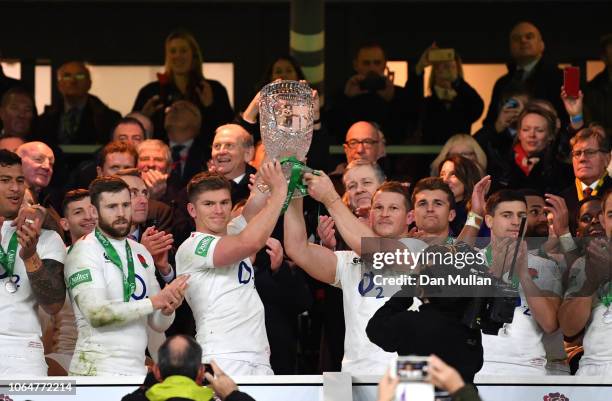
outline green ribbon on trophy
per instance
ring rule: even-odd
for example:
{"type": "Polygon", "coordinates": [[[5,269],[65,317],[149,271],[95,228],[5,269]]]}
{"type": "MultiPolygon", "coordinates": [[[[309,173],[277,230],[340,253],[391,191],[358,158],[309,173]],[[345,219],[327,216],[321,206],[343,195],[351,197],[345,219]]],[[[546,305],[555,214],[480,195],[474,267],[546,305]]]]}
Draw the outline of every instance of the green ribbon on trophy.
{"type": "Polygon", "coordinates": [[[292,198],[296,195],[299,197],[303,197],[308,195],[307,187],[303,182],[303,175],[306,173],[311,173],[315,175],[319,175],[317,171],[308,167],[294,156],[292,156],[283,158],[280,160],[281,166],[289,164],[291,167],[288,185],[287,195],[282,207],[281,214],[284,214],[287,209],[292,198]]]}

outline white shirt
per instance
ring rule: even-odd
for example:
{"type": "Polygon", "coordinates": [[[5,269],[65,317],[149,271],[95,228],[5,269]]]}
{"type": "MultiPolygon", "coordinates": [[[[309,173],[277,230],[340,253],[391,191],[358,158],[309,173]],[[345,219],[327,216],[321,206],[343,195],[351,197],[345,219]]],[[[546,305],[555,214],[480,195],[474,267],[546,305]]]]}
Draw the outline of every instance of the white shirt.
{"type": "MultiPolygon", "coordinates": [[[[24,263],[19,254],[21,247],[18,243],[13,275],[17,288],[17,292],[9,293],[5,288],[5,284],[10,278],[4,266],[0,265],[0,317],[0,336],[16,336],[26,338],[41,338],[41,327],[37,312],[37,303],[31,289],[24,263]]],[[[37,243],[36,251],[40,259],[53,259],[63,264],[66,256],[65,247],[57,232],[43,229],[37,243]]],[[[11,227],[12,221],[6,220],[1,227],[2,240],[1,242],[3,250],[8,253],[8,244],[17,227],[11,227]]]]}
{"type": "MultiPolygon", "coordinates": [[[[398,354],[386,352],[369,340],[366,333],[366,326],[373,315],[394,293],[385,294],[385,288],[376,286],[372,280],[372,276],[362,270],[361,260],[354,251],[335,251],[337,259],[335,281],[333,285],[343,290],[343,305],[346,331],[344,346],[344,357],[342,363],[342,371],[357,374],[377,375],[385,373],[389,366],[390,359],[398,354]]],[[[402,239],[402,242],[414,253],[424,250],[427,245],[422,241],[414,239],[402,239]]],[[[415,302],[410,309],[415,311],[420,303],[415,297],[415,302]]]]}
{"type": "MultiPolygon", "coordinates": [[[[601,302],[601,297],[607,294],[610,283],[606,283],[600,287],[595,295],[593,300],[590,319],[587,323],[583,341],[584,354],[580,361],[580,366],[612,363],[612,322],[607,324],[604,320],[604,315],[608,308],[601,302]]],[[[566,292],[566,297],[581,289],[586,278],[585,271],[585,257],[581,257],[574,262],[569,273],[568,284],[568,288],[566,292]]]]}
{"type": "Polygon", "coordinates": [[[523,80],[523,81],[529,77],[532,74],[533,70],[536,66],[540,60],[542,58],[537,58],[537,59],[523,66],[517,66],[517,69],[521,69],[524,71],[523,80]]]}
{"type": "Polygon", "coordinates": [[[144,246],[130,239],[118,240],[108,238],[119,256],[123,267],[123,272],[106,256],[104,248],[92,232],[75,243],[67,257],[64,274],[75,314],[78,332],[78,338],[70,368],[70,374],[77,375],[142,375],[147,373],[144,365],[147,342],[147,319],[153,311],[152,304],[147,298],[159,292],[160,288],[155,276],[155,267],[151,256],[144,246]],[[93,328],[75,301],[76,297],[94,290],[103,291],[104,298],[114,304],[125,304],[123,296],[123,276],[127,274],[127,259],[125,245],[125,240],[129,241],[134,263],[135,281],[136,287],[128,302],[135,309],[140,305],[142,313],[137,313],[135,318],[126,318],[114,315],[115,323],[93,328]]]}
{"type": "MultiPolygon", "coordinates": [[[[190,274],[189,284],[186,293],[186,299],[192,309],[196,324],[196,339],[203,348],[203,361],[207,363],[211,355],[223,354],[223,358],[232,359],[231,353],[255,353],[253,362],[265,364],[269,364],[269,346],[265,327],[264,310],[263,304],[256,290],[254,282],[254,270],[248,258],[228,266],[215,266],[213,260],[215,249],[222,237],[194,231],[180,246],[175,257],[176,263],[177,275],[190,274]]],[[[227,224],[228,235],[236,235],[246,226],[246,220],[241,215],[227,224]]]]}
{"type": "Polygon", "coordinates": [[[237,185],[242,180],[246,173],[241,174],[240,176],[236,177],[231,181],[234,181],[237,185]]]}
{"type": "MultiPolygon", "coordinates": [[[[546,362],[546,351],[542,340],[544,333],[536,321],[531,315],[527,300],[521,286],[519,285],[520,305],[515,308],[512,323],[507,323],[499,330],[498,335],[488,335],[483,333],[482,338],[484,353],[483,357],[485,365],[489,362],[514,364],[521,366],[527,366],[544,369],[546,362]]],[[[534,283],[539,289],[561,295],[562,289],[560,270],[555,262],[528,253],[528,266],[534,283]]]]}
{"type": "Polygon", "coordinates": [[[595,180],[592,184],[588,185],[581,181],[580,180],[582,190],[584,194],[584,190],[587,188],[591,188],[594,191],[596,189],[599,182],[599,178],[598,180],[595,180]]]}

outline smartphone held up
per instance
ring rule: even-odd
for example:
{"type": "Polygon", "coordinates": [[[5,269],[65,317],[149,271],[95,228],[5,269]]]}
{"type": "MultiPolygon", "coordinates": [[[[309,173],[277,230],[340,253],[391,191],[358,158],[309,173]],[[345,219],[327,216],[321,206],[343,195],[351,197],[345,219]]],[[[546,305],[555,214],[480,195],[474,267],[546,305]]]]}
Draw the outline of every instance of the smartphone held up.
{"type": "Polygon", "coordinates": [[[566,95],[571,98],[578,98],[580,90],[580,68],[573,66],[569,66],[564,69],[564,83],[563,85],[566,95]]]}

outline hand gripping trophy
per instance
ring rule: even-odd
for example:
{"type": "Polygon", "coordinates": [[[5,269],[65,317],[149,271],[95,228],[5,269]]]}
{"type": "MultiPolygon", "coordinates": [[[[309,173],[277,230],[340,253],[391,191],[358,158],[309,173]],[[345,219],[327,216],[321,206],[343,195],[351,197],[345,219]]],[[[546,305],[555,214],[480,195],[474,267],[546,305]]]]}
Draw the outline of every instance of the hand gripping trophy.
{"type": "MultiPolygon", "coordinates": [[[[307,189],[302,180],[303,173],[314,172],[303,163],[311,143],[313,130],[313,104],[312,89],[304,82],[284,80],[267,84],[261,91],[259,107],[260,113],[260,129],[267,159],[276,159],[280,161],[286,177],[289,181],[287,198],[283,208],[283,213],[293,197],[302,197],[307,195],[307,189]]],[[[267,191],[266,186],[258,184],[258,188],[263,191],[267,191]]]]}

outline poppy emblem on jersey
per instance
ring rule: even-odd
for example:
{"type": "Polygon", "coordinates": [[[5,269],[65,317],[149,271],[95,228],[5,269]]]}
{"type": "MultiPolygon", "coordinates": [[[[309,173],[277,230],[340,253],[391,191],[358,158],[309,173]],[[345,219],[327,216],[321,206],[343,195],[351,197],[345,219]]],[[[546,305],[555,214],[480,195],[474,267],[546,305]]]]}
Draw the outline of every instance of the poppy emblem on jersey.
{"type": "Polygon", "coordinates": [[[528,268],[528,272],[530,276],[533,279],[535,279],[539,278],[539,275],[537,270],[533,268],[528,268]]]}
{"type": "Polygon", "coordinates": [[[149,267],[144,256],[140,254],[137,254],[137,257],[140,263],[144,268],[148,268],[149,267]]]}
{"type": "Polygon", "coordinates": [[[570,401],[568,397],[567,398],[564,394],[558,393],[548,393],[550,394],[544,396],[543,399],[543,401],[570,401]]]}

